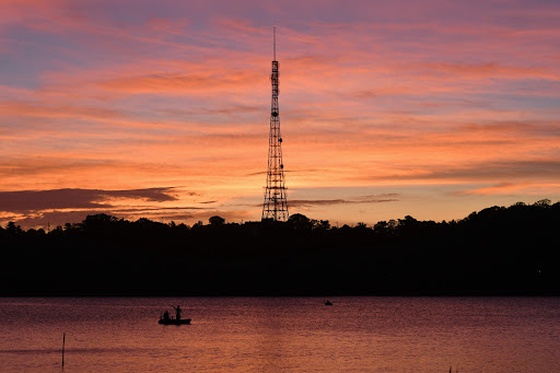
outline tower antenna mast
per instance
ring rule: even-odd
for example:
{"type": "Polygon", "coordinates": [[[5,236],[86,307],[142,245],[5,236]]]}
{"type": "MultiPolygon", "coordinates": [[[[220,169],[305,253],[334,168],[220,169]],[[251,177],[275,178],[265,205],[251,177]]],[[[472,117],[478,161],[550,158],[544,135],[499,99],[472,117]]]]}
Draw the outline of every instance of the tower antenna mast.
{"type": "Polygon", "coordinates": [[[287,221],[289,215],[284,176],[284,167],[282,159],[282,152],[281,145],[283,140],[281,136],[278,98],[279,94],[279,64],[276,58],[276,27],[274,24],[273,29],[273,55],[271,80],[272,88],[272,94],[269,139],[268,161],[267,176],[261,220],[287,221]]]}
{"type": "Polygon", "coordinates": [[[273,60],[276,61],[276,27],[274,24],[273,29],[273,60]]]}

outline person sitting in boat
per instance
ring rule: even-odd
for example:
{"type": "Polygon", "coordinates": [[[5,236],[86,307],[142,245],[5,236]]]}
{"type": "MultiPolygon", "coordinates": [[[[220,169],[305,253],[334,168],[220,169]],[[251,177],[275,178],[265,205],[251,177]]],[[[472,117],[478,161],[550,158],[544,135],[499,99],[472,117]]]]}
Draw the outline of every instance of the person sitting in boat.
{"type": "Polygon", "coordinates": [[[180,320],[181,318],[181,313],[182,311],[179,305],[177,307],[173,306],[172,306],[174,309],[176,313],[176,320],[180,320]]]}
{"type": "Polygon", "coordinates": [[[166,310],[163,315],[162,319],[165,321],[169,321],[170,319],[169,312],[166,310]]]}

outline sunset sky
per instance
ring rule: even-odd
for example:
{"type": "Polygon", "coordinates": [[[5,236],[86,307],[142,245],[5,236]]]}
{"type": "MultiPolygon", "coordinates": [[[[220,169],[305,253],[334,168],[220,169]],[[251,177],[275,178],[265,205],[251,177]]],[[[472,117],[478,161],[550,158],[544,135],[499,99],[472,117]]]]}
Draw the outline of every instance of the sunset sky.
{"type": "Polygon", "coordinates": [[[266,175],[271,94],[272,28],[276,24],[277,56],[280,67],[280,120],[289,212],[329,221],[332,225],[374,223],[410,215],[419,220],[457,220],[486,207],[560,200],[560,4],[559,0],[383,1],[343,0],[280,1],[246,0],[1,0],[0,9],[0,226],[13,221],[25,228],[81,222],[88,214],[106,213],[133,221],[141,217],[166,222],[207,223],[210,216],[221,215],[228,222],[260,221],[266,175]]]}

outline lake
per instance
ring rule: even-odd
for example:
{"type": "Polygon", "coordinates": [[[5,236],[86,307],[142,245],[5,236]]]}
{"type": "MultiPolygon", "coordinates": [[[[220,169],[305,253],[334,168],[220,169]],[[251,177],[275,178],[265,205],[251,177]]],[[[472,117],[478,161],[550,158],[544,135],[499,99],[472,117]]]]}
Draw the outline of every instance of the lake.
{"type": "Polygon", "coordinates": [[[324,306],[325,298],[311,297],[188,297],[184,298],[0,298],[0,369],[1,373],[96,372],[126,373],[133,372],[382,372],[448,373],[451,367],[453,372],[541,373],[558,371],[560,359],[560,297],[332,297],[333,306],[324,306]],[[172,326],[158,325],[157,320],[166,308],[173,315],[172,305],[181,305],[185,318],[192,318],[191,325],[172,326]],[[61,366],[63,332],[65,336],[64,367],[61,366]]]}

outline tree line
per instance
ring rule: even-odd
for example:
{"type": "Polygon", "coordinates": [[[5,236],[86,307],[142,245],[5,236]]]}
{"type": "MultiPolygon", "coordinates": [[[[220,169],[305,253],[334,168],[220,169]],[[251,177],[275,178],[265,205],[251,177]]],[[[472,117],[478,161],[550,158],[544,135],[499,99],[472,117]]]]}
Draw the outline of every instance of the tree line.
{"type": "Polygon", "coordinates": [[[3,259],[0,263],[0,296],[87,296],[254,295],[560,295],[560,263],[557,258],[560,204],[542,200],[533,204],[517,203],[508,207],[494,206],[472,213],[463,219],[446,222],[420,221],[410,216],[395,220],[380,221],[371,227],[363,223],[334,227],[326,220],[315,220],[301,214],[292,214],[286,222],[264,221],[259,222],[229,223],[219,216],[212,216],[206,225],[201,222],[191,225],[157,222],[144,218],[130,221],[105,214],[88,215],[81,223],[59,226],[47,232],[41,229],[24,229],[12,222],[0,228],[0,247],[3,259]]]}

